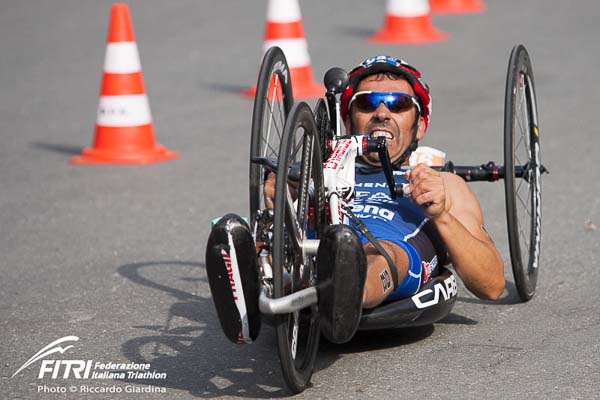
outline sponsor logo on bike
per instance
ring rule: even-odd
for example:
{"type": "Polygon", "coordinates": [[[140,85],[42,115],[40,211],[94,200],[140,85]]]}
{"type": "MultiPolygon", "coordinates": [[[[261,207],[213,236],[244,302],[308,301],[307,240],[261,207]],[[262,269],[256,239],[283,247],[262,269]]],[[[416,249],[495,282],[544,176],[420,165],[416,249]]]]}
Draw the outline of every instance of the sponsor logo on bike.
{"type": "Polygon", "coordinates": [[[434,285],[434,289],[426,289],[412,296],[412,300],[416,307],[420,309],[426,308],[438,304],[441,296],[446,301],[457,295],[457,283],[454,274],[445,279],[443,283],[437,283],[434,285]],[[432,298],[428,300],[424,299],[431,297],[431,294],[433,294],[432,298]]]}
{"type": "Polygon", "coordinates": [[[339,166],[343,158],[352,144],[352,140],[348,139],[341,139],[337,144],[333,152],[327,160],[322,169],[329,169],[336,170],[339,166]]]}
{"type": "Polygon", "coordinates": [[[227,270],[229,282],[233,295],[234,300],[237,301],[238,299],[237,295],[236,284],[233,271],[231,258],[229,254],[223,249],[221,251],[221,255],[225,264],[227,270]]]}
{"type": "Polygon", "coordinates": [[[282,61],[278,61],[274,66],[273,71],[280,70],[281,70],[281,75],[282,73],[284,79],[283,80],[286,85],[288,81],[288,71],[286,67],[286,64],[282,61]]]}

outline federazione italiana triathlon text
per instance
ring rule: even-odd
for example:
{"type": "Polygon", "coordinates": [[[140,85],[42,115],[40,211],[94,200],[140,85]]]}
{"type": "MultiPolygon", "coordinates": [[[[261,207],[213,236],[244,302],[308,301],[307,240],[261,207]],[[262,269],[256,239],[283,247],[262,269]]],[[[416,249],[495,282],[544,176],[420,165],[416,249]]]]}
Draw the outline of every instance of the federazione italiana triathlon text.
{"type": "Polygon", "coordinates": [[[100,362],[94,362],[94,360],[43,360],[40,369],[38,379],[49,378],[54,379],[61,378],[65,379],[69,378],[82,379],[166,379],[167,375],[165,372],[149,371],[151,364],[100,362]]]}

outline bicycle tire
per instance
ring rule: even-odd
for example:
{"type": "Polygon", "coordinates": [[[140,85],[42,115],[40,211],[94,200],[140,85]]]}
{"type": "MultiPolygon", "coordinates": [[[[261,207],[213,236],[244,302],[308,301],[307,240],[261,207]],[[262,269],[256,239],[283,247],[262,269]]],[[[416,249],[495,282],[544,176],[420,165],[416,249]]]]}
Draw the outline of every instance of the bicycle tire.
{"type": "Polygon", "coordinates": [[[329,116],[328,109],[327,105],[324,99],[319,99],[316,104],[314,110],[315,121],[317,129],[319,136],[321,150],[321,154],[322,160],[327,160],[329,153],[327,146],[328,141],[333,139],[334,134],[331,125],[331,121],[329,116]]]}
{"type": "MultiPolygon", "coordinates": [[[[274,297],[278,298],[316,284],[316,265],[314,257],[304,256],[299,244],[307,235],[311,224],[317,237],[321,232],[324,221],[324,196],[322,166],[318,136],[312,112],[304,101],[293,106],[285,126],[280,151],[276,182],[273,230],[273,287],[274,297]],[[291,187],[288,177],[290,166],[300,163],[300,180],[295,188],[291,187]],[[286,273],[289,278],[289,282],[283,282],[286,273]],[[296,201],[292,196],[292,192],[296,192],[296,201]]],[[[290,390],[295,393],[301,392],[309,385],[318,349],[320,333],[317,304],[297,312],[277,316],[275,321],[278,350],[284,379],[290,390]]]]}
{"type": "Polygon", "coordinates": [[[265,208],[263,191],[265,176],[264,167],[253,162],[254,157],[265,157],[277,159],[284,127],[290,110],[294,102],[291,82],[288,65],[283,51],[278,47],[272,47],[265,54],[262,61],[258,78],[253,108],[251,135],[249,178],[249,199],[251,224],[254,223],[257,211],[265,208]]]}
{"type": "Polygon", "coordinates": [[[512,50],[508,67],[505,95],[504,138],[505,190],[507,227],[512,268],[516,287],[521,301],[528,301],[535,293],[539,268],[541,241],[541,166],[538,117],[533,72],[529,55],[523,45],[517,45],[512,50]],[[515,168],[517,163],[524,167],[523,179],[516,184],[515,168]],[[523,199],[521,189],[526,185],[527,198],[523,199]]]}

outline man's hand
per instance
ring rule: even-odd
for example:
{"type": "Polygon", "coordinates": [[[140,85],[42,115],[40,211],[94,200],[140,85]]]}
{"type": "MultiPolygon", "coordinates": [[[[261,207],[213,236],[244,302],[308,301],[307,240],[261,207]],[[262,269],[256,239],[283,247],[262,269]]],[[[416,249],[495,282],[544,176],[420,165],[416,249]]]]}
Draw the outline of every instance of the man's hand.
{"type": "Polygon", "coordinates": [[[414,201],[423,208],[425,214],[431,220],[435,220],[447,211],[447,195],[441,173],[430,168],[424,164],[418,164],[415,168],[406,172],[406,178],[409,183],[404,189],[404,193],[411,196],[414,201]]]}

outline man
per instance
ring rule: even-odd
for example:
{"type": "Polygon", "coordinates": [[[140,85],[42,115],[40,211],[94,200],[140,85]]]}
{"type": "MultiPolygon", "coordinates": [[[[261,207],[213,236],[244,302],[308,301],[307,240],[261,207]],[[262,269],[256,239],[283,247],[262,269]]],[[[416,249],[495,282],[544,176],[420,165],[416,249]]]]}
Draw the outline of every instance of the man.
{"type": "MultiPolygon", "coordinates": [[[[391,162],[397,170],[394,175],[398,183],[406,183],[404,197],[391,200],[378,157],[373,154],[363,157],[356,171],[354,213],[366,226],[369,234],[358,232],[346,225],[328,226],[322,238],[317,256],[319,280],[319,302],[322,332],[331,342],[342,343],[351,339],[358,326],[362,308],[373,308],[385,301],[390,301],[411,296],[432,276],[437,274],[438,266],[451,262],[456,272],[469,290],[481,299],[496,300],[504,290],[504,276],[502,259],[484,228],[481,208],[470,188],[460,177],[450,173],[440,173],[421,163],[405,173],[399,170],[401,166],[407,166],[410,153],[416,149],[417,142],[423,138],[429,122],[431,103],[429,89],[416,69],[401,60],[385,56],[380,56],[366,60],[350,72],[348,86],[341,98],[342,115],[347,133],[386,137],[391,162]]],[[[275,189],[266,182],[265,197],[271,199],[275,189]]]]}
{"type": "MultiPolygon", "coordinates": [[[[374,238],[374,243],[361,233],[357,238],[351,228],[342,225],[329,227],[322,238],[317,263],[319,267],[333,265],[333,269],[324,271],[335,279],[340,270],[353,270],[352,275],[360,276],[363,272],[359,260],[365,256],[355,250],[351,261],[344,261],[341,255],[362,244],[366,258],[366,278],[359,305],[347,294],[347,302],[329,301],[331,307],[325,307],[323,326],[324,335],[335,343],[349,340],[356,330],[360,316],[359,307],[372,308],[384,302],[409,297],[438,272],[438,266],[452,262],[454,269],[469,290],[481,299],[496,300],[502,293],[505,285],[502,259],[484,228],[481,208],[475,196],[463,179],[451,173],[438,172],[421,163],[407,172],[396,171],[394,175],[398,183],[405,183],[405,197],[394,200],[390,198],[384,175],[377,154],[371,154],[359,160],[365,165],[357,165],[354,206],[354,212],[374,238]]],[[[342,115],[347,132],[386,138],[391,162],[397,169],[408,164],[410,153],[416,149],[417,142],[423,138],[429,122],[431,103],[429,89],[416,69],[401,60],[385,56],[380,56],[366,60],[350,72],[348,86],[341,98],[342,115]]],[[[340,283],[332,286],[348,287],[352,285],[340,283]]]]}

